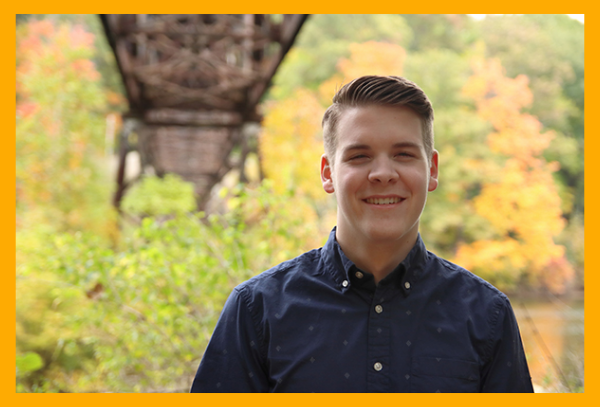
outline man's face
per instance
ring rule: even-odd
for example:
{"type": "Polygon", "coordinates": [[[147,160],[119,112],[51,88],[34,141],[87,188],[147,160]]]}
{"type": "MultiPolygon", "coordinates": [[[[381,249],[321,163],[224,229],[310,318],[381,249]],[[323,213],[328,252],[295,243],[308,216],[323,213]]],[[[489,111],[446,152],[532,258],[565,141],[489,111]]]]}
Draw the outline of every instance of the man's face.
{"type": "Polygon", "coordinates": [[[416,239],[420,217],[426,201],[428,191],[432,191],[437,188],[438,154],[434,151],[430,166],[425,152],[420,118],[409,107],[370,106],[350,108],[343,113],[338,126],[338,141],[334,163],[329,163],[325,154],[322,158],[321,167],[322,184],[327,193],[336,193],[338,205],[337,237],[339,241],[362,243],[391,243],[416,239]]]}

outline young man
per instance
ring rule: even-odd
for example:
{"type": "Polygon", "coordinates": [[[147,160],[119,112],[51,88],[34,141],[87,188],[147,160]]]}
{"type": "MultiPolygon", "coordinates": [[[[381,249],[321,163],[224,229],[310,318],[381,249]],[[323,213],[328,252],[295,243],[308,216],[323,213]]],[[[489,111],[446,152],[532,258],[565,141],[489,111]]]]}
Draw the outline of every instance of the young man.
{"type": "Polygon", "coordinates": [[[238,286],[227,301],[192,385],[192,392],[533,392],[532,385],[516,321],[507,297],[482,279],[426,250],[418,230],[420,217],[429,191],[435,190],[438,184],[438,153],[433,148],[433,110],[427,97],[417,85],[401,77],[365,76],[352,81],[338,91],[323,118],[325,153],[321,160],[321,178],[325,192],[336,194],[338,205],[337,227],[333,229],[325,246],[283,263],[238,286]]]}

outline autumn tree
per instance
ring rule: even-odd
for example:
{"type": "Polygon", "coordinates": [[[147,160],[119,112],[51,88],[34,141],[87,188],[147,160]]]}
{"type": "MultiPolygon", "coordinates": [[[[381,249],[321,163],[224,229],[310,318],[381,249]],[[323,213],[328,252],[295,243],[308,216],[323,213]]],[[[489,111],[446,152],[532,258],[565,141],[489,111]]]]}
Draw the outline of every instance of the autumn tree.
{"type": "Polygon", "coordinates": [[[564,247],[554,242],[566,223],[562,217],[561,202],[552,174],[558,169],[558,163],[548,162],[541,156],[552,140],[553,133],[549,131],[544,132],[541,123],[533,116],[521,111],[532,103],[532,94],[528,87],[528,78],[522,74],[513,79],[507,77],[499,61],[478,59],[473,64],[473,75],[463,89],[465,95],[473,98],[479,116],[492,124],[494,131],[487,136],[487,142],[491,151],[506,158],[503,164],[495,168],[487,168],[486,179],[481,188],[481,193],[470,202],[476,214],[486,219],[492,232],[490,237],[459,245],[455,261],[501,287],[509,287],[525,276],[534,281],[539,280],[551,290],[561,292],[573,274],[573,269],[564,257],[564,247]]]}
{"type": "Polygon", "coordinates": [[[280,100],[292,96],[292,91],[298,88],[306,88],[314,91],[325,81],[332,77],[339,69],[338,64],[341,58],[349,58],[351,53],[350,45],[371,41],[398,45],[404,48],[411,42],[413,35],[410,28],[402,16],[395,14],[316,14],[310,16],[300,32],[296,41],[279,68],[274,79],[274,85],[269,92],[269,98],[280,100]]]}
{"type": "Polygon", "coordinates": [[[406,52],[404,48],[395,44],[372,41],[361,43],[354,43],[349,45],[350,55],[348,58],[341,58],[337,65],[337,72],[319,86],[320,97],[324,105],[328,106],[331,102],[332,97],[341,86],[358,77],[365,75],[392,75],[401,76],[404,68],[404,63],[406,56],[406,52]]]}
{"type": "Polygon", "coordinates": [[[583,219],[584,215],[584,24],[565,15],[557,14],[525,14],[521,15],[489,15],[477,24],[481,39],[485,42],[485,55],[489,58],[500,58],[510,78],[525,73],[530,79],[529,86],[534,96],[533,103],[525,110],[537,117],[545,128],[554,130],[555,136],[543,154],[548,161],[558,161],[561,167],[553,174],[562,202],[563,217],[569,222],[557,240],[566,247],[569,260],[576,268],[579,284],[583,284],[584,253],[583,219]]]}
{"type": "Polygon", "coordinates": [[[105,132],[104,120],[107,109],[107,94],[101,86],[101,78],[92,61],[94,36],[79,25],[62,24],[58,26],[47,20],[33,21],[19,28],[19,40],[17,46],[17,109],[16,146],[17,220],[23,220],[24,212],[34,222],[50,224],[63,230],[88,228],[103,234],[110,234],[115,224],[107,221],[113,215],[109,204],[109,185],[104,168],[107,164],[104,154],[105,132]]]}

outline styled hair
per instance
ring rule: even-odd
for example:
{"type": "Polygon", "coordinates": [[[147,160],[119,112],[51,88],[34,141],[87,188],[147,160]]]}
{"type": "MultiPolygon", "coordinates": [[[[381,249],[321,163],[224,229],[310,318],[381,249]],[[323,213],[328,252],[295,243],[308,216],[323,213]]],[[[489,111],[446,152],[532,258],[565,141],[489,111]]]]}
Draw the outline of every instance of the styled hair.
{"type": "Polygon", "coordinates": [[[370,75],[360,77],[348,83],[338,90],[333,98],[333,103],[324,114],[322,122],[325,151],[329,159],[330,165],[333,165],[339,136],[337,131],[340,119],[344,111],[349,108],[373,105],[392,106],[405,106],[413,110],[421,118],[423,142],[429,164],[432,157],[434,140],[433,131],[434,112],[431,103],[425,93],[414,82],[398,76],[378,76],[370,75]]]}

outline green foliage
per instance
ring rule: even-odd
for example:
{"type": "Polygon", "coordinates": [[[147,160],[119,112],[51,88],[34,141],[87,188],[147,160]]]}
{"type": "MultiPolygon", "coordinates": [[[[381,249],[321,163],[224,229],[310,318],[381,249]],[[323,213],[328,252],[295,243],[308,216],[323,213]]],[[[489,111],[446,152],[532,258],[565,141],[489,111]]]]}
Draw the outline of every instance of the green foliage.
{"type": "Polygon", "coordinates": [[[182,214],[193,211],[196,206],[194,195],[194,188],[193,184],[183,181],[179,176],[172,174],[168,174],[161,178],[154,176],[147,176],[139,183],[134,186],[127,194],[123,200],[122,205],[122,209],[126,212],[137,215],[148,216],[182,214]]]}
{"type": "Polygon", "coordinates": [[[43,366],[43,362],[41,356],[34,352],[27,352],[27,353],[16,356],[17,377],[26,375],[39,369],[43,366]]]}
{"type": "Polygon", "coordinates": [[[524,73],[529,79],[534,98],[530,111],[534,115],[549,129],[554,130],[561,135],[555,138],[546,154],[546,160],[557,160],[561,166],[558,177],[572,195],[573,204],[571,209],[565,212],[565,216],[570,218],[573,211],[583,214],[584,202],[583,164],[584,138],[584,25],[564,15],[526,15],[513,15],[489,16],[478,24],[485,45],[487,56],[500,58],[510,78],[524,73]],[[571,152],[574,144],[577,148],[576,153],[571,152]],[[575,157],[579,165],[572,162],[575,157]],[[568,142],[565,138],[576,142],[568,142]],[[567,150],[561,151],[564,146],[567,150]]]}
{"type": "Polygon", "coordinates": [[[433,49],[450,50],[457,52],[462,52],[478,39],[478,33],[475,29],[473,20],[466,15],[454,14],[401,14],[412,31],[412,41],[409,42],[408,47],[409,51],[424,51],[433,49]]]}
{"type": "Polygon", "coordinates": [[[311,248],[315,236],[323,237],[321,233],[291,214],[303,198],[291,196],[282,197],[274,193],[269,181],[255,189],[235,188],[229,202],[230,210],[224,214],[206,217],[203,213],[177,213],[166,221],[163,217],[146,217],[123,237],[118,248],[112,249],[90,233],[52,233],[42,230],[17,233],[18,257],[18,278],[17,341],[19,353],[34,352],[42,356],[44,366],[37,374],[17,378],[22,391],[33,391],[46,383],[46,391],[186,391],[224,303],[233,287],[261,271],[311,248]]]}
{"type": "Polygon", "coordinates": [[[464,56],[451,50],[438,48],[413,53],[406,60],[405,76],[418,84],[426,93],[435,107],[436,111],[467,103],[467,101],[461,94],[462,87],[471,73],[468,59],[464,56]]]}
{"type": "Polygon", "coordinates": [[[350,56],[349,45],[353,43],[360,43],[368,41],[379,41],[402,45],[408,44],[412,38],[411,30],[401,16],[389,14],[381,15],[374,14],[364,15],[357,14],[343,15],[318,14],[310,16],[299,34],[296,42],[282,63],[274,79],[274,84],[269,93],[269,97],[279,100],[290,96],[293,91],[300,87],[316,90],[321,83],[331,77],[335,73],[339,59],[350,56]]]}
{"type": "Polygon", "coordinates": [[[486,221],[476,214],[470,201],[480,193],[483,183],[490,180],[490,168],[499,167],[501,160],[493,156],[486,144],[485,137],[491,130],[491,125],[483,120],[471,110],[461,105],[452,107],[443,107],[436,109],[435,132],[436,136],[435,147],[440,152],[440,180],[438,188],[434,192],[429,194],[427,204],[421,218],[420,231],[426,239],[429,249],[446,258],[451,258],[456,251],[459,242],[490,238],[492,233],[486,221]]]}
{"type": "Polygon", "coordinates": [[[32,21],[20,31],[17,52],[17,103],[16,148],[17,220],[21,220],[24,213],[36,213],[35,221],[51,224],[61,230],[76,229],[89,229],[106,236],[114,233],[114,215],[110,207],[110,189],[107,172],[103,169],[104,133],[104,115],[107,111],[106,95],[102,89],[99,75],[90,59],[93,55],[93,36],[81,27],[64,24],[57,27],[49,21],[32,21]]]}

